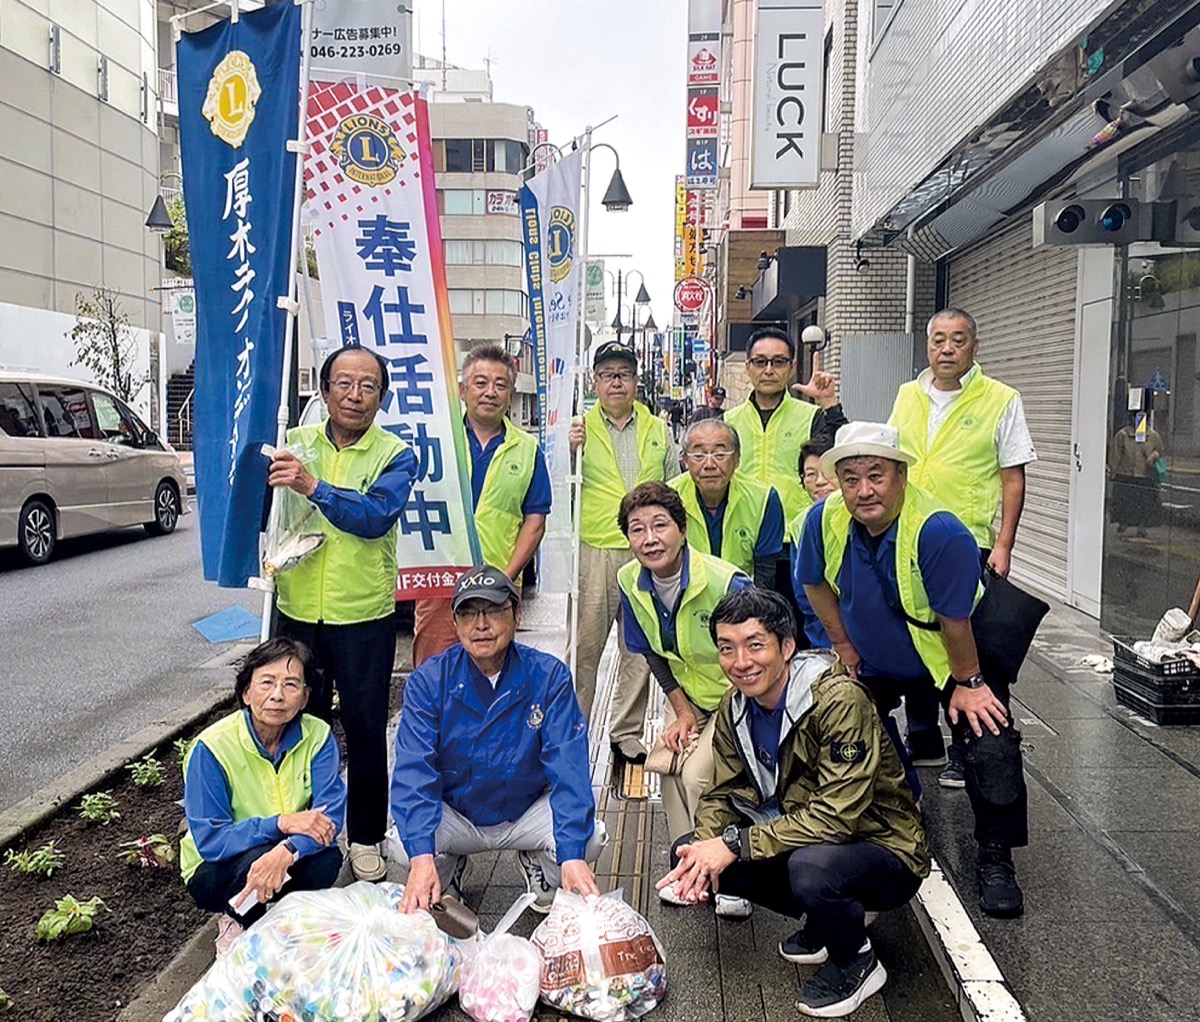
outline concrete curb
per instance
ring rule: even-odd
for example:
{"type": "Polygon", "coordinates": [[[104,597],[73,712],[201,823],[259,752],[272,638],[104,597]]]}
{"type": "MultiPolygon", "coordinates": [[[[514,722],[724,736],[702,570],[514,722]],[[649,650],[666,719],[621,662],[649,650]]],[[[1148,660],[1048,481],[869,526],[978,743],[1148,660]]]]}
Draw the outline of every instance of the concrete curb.
{"type": "Polygon", "coordinates": [[[141,758],[164,743],[168,742],[223,704],[232,702],[232,692],[228,678],[223,678],[220,684],[213,686],[201,696],[176,709],[67,773],[21,802],[0,813],[0,848],[7,847],[77,798],[117,774],[128,762],[141,758]]]}
{"type": "Polygon", "coordinates": [[[911,904],[912,910],[957,1004],[964,1022],[1028,1022],[1025,1012],[1012,993],[1000,970],[937,861],[933,859],[931,872],[911,904]]]}

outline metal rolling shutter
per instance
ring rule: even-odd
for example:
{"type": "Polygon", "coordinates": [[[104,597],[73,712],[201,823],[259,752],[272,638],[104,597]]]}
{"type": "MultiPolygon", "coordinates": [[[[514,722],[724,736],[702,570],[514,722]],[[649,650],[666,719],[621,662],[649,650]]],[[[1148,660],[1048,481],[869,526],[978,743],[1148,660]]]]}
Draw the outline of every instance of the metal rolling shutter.
{"type": "Polygon", "coordinates": [[[1074,248],[1032,248],[1031,219],[1020,222],[950,260],[949,276],[950,304],[968,310],[978,322],[980,343],[978,361],[991,376],[1019,390],[1039,460],[1027,469],[1026,501],[1014,552],[1012,578],[1060,599],[1067,599],[1068,525],[1076,299],[1078,254],[1074,248]]]}

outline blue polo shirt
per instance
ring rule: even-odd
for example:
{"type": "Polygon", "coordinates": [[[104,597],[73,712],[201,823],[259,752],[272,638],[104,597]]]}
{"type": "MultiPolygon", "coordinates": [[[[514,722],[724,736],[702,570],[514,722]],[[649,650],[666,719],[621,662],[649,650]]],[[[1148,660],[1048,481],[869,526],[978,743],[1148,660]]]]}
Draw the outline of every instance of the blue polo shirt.
{"type": "MultiPolygon", "coordinates": [[[[859,673],[903,680],[923,679],[929,675],[916,650],[903,615],[890,606],[871,561],[876,561],[894,602],[899,605],[895,568],[896,522],[873,543],[862,524],[852,521],[845,557],[837,575],[841,615],[846,632],[863,661],[859,673]]],[[[926,521],[918,538],[918,562],[932,611],[952,619],[969,619],[981,570],[979,549],[967,528],[950,512],[937,512],[926,521]]],[[[821,522],[825,500],[818,502],[805,520],[795,578],[802,585],[818,585],[824,581],[824,546],[821,522]]]]}
{"type": "Polygon", "coordinates": [[[787,705],[787,685],[784,690],[776,707],[772,710],[765,710],[755,699],[747,699],[752,745],[752,753],[762,766],[773,773],[776,769],[781,726],[787,705]]]}
{"type": "MultiPolygon", "coordinates": [[[[775,489],[771,488],[756,543],[754,554],[755,560],[767,560],[777,557],[783,550],[785,531],[784,513],[780,497],[775,489]]],[[[728,502],[728,497],[714,509],[709,509],[702,499],[697,500],[704,518],[710,550],[718,557],[722,548],[724,519],[728,502]]]]}
{"type": "MultiPolygon", "coordinates": [[[[481,444],[472,427],[468,418],[464,415],[464,422],[472,465],[472,481],[473,509],[477,508],[488,468],[496,452],[504,441],[505,435],[503,430],[488,441],[485,445],[481,444]]],[[[552,489],[544,456],[540,446],[535,455],[534,470],[522,504],[522,515],[549,514],[552,504],[552,489]]]]}

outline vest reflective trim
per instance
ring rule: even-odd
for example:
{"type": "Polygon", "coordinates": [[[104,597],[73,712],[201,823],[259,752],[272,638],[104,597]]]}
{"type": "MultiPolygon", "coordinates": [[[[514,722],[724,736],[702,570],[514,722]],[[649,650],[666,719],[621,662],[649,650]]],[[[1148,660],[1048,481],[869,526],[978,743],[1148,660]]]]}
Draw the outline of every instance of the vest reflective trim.
{"type": "MultiPolygon", "coordinates": [[[[598,403],[585,415],[586,439],[582,461],[581,516],[581,540],[596,548],[628,548],[628,542],[617,524],[619,506],[627,491],[617,466],[614,447],[598,403]]],[[[664,479],[664,461],[668,446],[665,423],[654,415],[642,404],[634,402],[637,447],[639,454],[639,470],[635,486],[647,481],[664,479]]]]}
{"type": "Polygon", "coordinates": [[[716,553],[710,549],[706,518],[700,507],[698,490],[690,474],[683,473],[668,484],[679,492],[688,515],[688,544],[694,550],[719,556],[753,578],[754,554],[761,531],[771,487],[744,476],[740,469],[733,474],[730,482],[722,529],[722,550],[716,553]]]}
{"type": "Polygon", "coordinates": [[[937,432],[932,445],[927,444],[931,401],[917,380],[905,384],[899,389],[891,419],[900,434],[902,446],[920,459],[909,470],[909,479],[948,508],[966,525],[982,549],[992,549],[995,539],[993,523],[1001,498],[1001,473],[995,443],[998,424],[1005,410],[1017,391],[987,376],[978,366],[937,432]]]}
{"type": "Polygon", "coordinates": [[[730,685],[719,665],[716,649],[709,632],[709,619],[716,605],[728,592],[730,581],[738,572],[734,566],[718,558],[689,549],[689,585],[683,593],[676,621],[677,653],[668,653],[662,647],[659,619],[651,593],[637,585],[643,567],[634,559],[617,571],[619,585],[628,598],[638,622],[655,652],[667,659],[680,686],[693,704],[707,712],[714,710],[730,685]]]}
{"type": "MultiPolygon", "coordinates": [[[[397,575],[397,525],[381,538],[365,539],[337,530],[318,510],[306,524],[331,536],[319,550],[275,579],[280,611],[297,621],[345,624],[376,620],[394,612],[397,575]]],[[[374,425],[354,444],[339,451],[327,437],[324,423],[294,428],[287,434],[287,442],[307,447],[316,453],[316,462],[308,466],[309,471],[332,486],[366,493],[386,468],[407,445],[391,433],[374,425]]]]}
{"type": "Polygon", "coordinates": [[[737,430],[741,448],[740,471],[762,483],[774,487],[781,496],[786,521],[799,512],[809,501],[799,478],[798,461],[800,448],[810,439],[814,422],[820,410],[815,406],[787,395],[769,419],[765,431],[762,425],[759,411],[749,399],[725,414],[725,422],[737,430]]]}
{"type": "MultiPolygon", "coordinates": [[[[329,724],[309,714],[301,714],[301,740],[284,755],[277,771],[270,761],[263,757],[248,730],[245,714],[240,709],[205,729],[198,738],[207,747],[223,770],[229,782],[233,823],[255,818],[264,818],[301,811],[310,807],[312,795],[311,764],[330,733],[329,724]]],[[[186,884],[203,860],[189,831],[181,841],[180,854],[181,874],[186,884]]],[[[182,767],[186,778],[192,752],[190,750],[182,767]]]]}
{"type": "MultiPolygon", "coordinates": [[[[475,521],[483,557],[487,563],[502,570],[506,568],[513,555],[524,516],[521,509],[533,475],[538,447],[537,441],[514,424],[506,417],[504,421],[505,437],[488,465],[478,505],[475,509],[475,521]]],[[[473,459],[468,458],[468,470],[473,474],[473,459]]]]}

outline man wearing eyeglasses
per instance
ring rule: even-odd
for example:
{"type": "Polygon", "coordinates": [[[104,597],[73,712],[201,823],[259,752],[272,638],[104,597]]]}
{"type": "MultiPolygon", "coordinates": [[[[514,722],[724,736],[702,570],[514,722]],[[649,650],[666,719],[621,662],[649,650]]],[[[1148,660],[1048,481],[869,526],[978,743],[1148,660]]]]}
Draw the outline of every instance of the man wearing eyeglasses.
{"type": "Polygon", "coordinates": [[[590,781],[587,728],[566,665],[553,656],[513,641],[520,617],[518,590],[504,571],[487,565],[468,570],[456,584],[451,607],[459,643],[415,669],[406,683],[396,742],[390,805],[400,844],[392,857],[410,866],[400,910],[407,912],[430,908],[448,891],[460,899],[471,855],[485,851],[515,850],[537,912],[548,913],[559,887],[585,895],[600,893],[591,867],[606,840],[603,824],[596,820],[590,781]]]}
{"type": "Polygon", "coordinates": [[[329,414],[325,423],[294,428],[286,435],[289,446],[307,450],[313,457],[302,460],[286,449],[277,452],[270,466],[269,485],[292,489],[310,500],[320,513],[312,518],[326,542],[310,556],[276,578],[279,635],[296,639],[308,646],[325,681],[313,690],[308,711],[327,721],[331,719],[332,687],[337,686],[348,749],[348,832],[350,865],[357,880],[381,881],[387,868],[378,848],[387,827],[387,766],[386,729],[390,682],[395,654],[395,592],[397,576],[397,523],[416,475],[416,456],[400,439],[373,423],[388,385],[387,361],[368,349],[344,348],[332,353],[320,367],[320,389],[329,414]]]}
{"type": "Polygon", "coordinates": [[[689,541],[692,548],[719,557],[735,566],[761,586],[771,588],[774,583],[776,561],[784,547],[784,514],[780,497],[773,487],[751,478],[740,471],[740,440],[735,430],[720,419],[709,418],[693,422],[684,437],[684,463],[687,473],[679,476],[669,484],[680,494],[687,513],[689,541]]]}
{"type": "MultiPolygon", "coordinates": [[[[618,524],[619,507],[625,495],[643,482],[672,480],[679,472],[679,452],[668,426],[645,406],[635,401],[638,362],[632,348],[615,340],[598,346],[592,363],[598,403],[570,430],[571,451],[582,449],[579,633],[576,666],[576,689],[585,720],[590,718],[600,658],[621,605],[616,572],[633,558],[632,551],[618,524]]],[[[644,660],[627,652],[622,635],[619,673],[610,720],[610,739],[615,754],[635,763],[644,762],[646,751],[641,739],[648,691],[648,670],[644,660]]]]}

